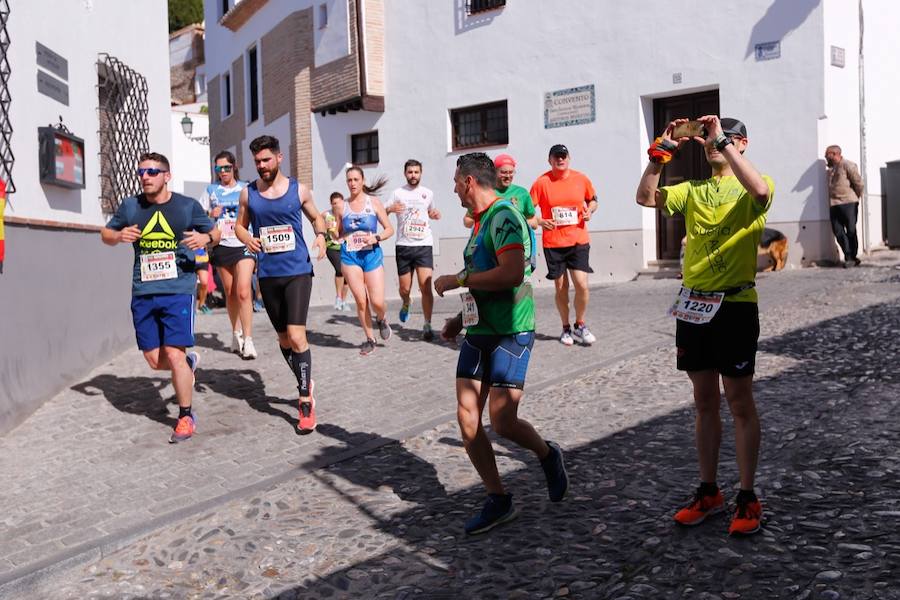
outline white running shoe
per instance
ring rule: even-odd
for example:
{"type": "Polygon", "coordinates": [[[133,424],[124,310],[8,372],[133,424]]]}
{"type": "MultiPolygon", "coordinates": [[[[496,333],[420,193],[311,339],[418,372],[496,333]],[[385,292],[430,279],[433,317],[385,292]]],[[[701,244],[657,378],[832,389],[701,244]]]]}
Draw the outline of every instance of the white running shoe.
{"type": "Polygon", "coordinates": [[[244,360],[256,359],[258,355],[251,337],[246,337],[243,341],[242,351],[241,355],[244,360]]]}
{"type": "Polygon", "coordinates": [[[338,311],[344,310],[343,309],[343,301],[339,296],[335,298],[334,305],[334,309],[338,311]]]}
{"type": "Polygon", "coordinates": [[[231,352],[242,356],[243,348],[243,336],[241,331],[233,331],[232,339],[231,344],[231,352]]]}
{"type": "Polygon", "coordinates": [[[559,339],[560,343],[566,346],[570,346],[574,345],[574,340],[569,330],[563,330],[563,331],[559,339]]]}
{"type": "Polygon", "coordinates": [[[593,344],[596,340],[596,338],[584,324],[580,326],[576,325],[572,330],[572,335],[575,340],[587,345],[593,344]]]}

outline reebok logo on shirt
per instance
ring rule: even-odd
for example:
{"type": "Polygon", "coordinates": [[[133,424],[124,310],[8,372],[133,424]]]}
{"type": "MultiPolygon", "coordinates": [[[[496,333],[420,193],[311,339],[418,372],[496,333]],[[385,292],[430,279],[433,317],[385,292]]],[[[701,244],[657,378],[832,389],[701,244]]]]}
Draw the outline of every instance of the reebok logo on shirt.
{"type": "Polygon", "coordinates": [[[162,250],[175,250],[177,247],[177,242],[173,231],[161,211],[156,211],[142,230],[139,244],[142,253],[147,253],[162,250]]]}

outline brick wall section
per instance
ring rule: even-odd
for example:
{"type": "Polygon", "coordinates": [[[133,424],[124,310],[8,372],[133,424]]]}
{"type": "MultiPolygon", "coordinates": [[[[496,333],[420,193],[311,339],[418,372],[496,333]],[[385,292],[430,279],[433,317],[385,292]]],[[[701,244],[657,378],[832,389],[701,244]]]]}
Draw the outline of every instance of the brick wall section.
{"type": "Polygon", "coordinates": [[[385,34],[384,0],[362,0],[365,4],[365,29],[367,85],[366,94],[372,96],[385,96],[385,50],[384,46],[385,34]]]}
{"type": "Polygon", "coordinates": [[[359,75],[358,46],[356,20],[356,0],[347,0],[348,6],[350,41],[350,55],[313,69],[311,85],[312,99],[311,106],[313,113],[322,107],[331,105],[360,96],[359,75]]]}
{"type": "Polygon", "coordinates": [[[291,175],[308,185],[312,182],[310,90],[309,72],[314,59],[313,36],[313,8],[308,8],[289,15],[261,38],[261,67],[263,98],[263,112],[266,126],[286,114],[290,114],[291,140],[282,140],[283,150],[290,157],[291,175]]]}
{"type": "Polygon", "coordinates": [[[291,152],[294,175],[298,180],[311,187],[312,183],[311,122],[310,78],[311,69],[308,65],[299,72],[294,78],[294,85],[296,92],[295,109],[292,113],[291,120],[292,135],[291,152]]]}
{"type": "Polygon", "coordinates": [[[211,153],[213,155],[222,150],[234,146],[236,150],[236,156],[239,168],[243,168],[241,146],[246,136],[244,105],[243,56],[239,56],[233,63],[232,74],[232,114],[223,120],[222,115],[222,95],[221,86],[225,84],[221,74],[214,77],[208,82],[208,89],[211,153]]]}

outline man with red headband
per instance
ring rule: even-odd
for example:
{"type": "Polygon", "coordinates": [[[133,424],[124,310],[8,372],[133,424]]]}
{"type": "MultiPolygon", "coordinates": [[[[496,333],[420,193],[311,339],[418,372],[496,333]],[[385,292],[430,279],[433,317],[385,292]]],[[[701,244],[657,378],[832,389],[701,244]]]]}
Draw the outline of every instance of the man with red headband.
{"type": "MultiPolygon", "coordinates": [[[[509,200],[522,214],[531,228],[536,229],[538,225],[534,205],[530,193],[524,187],[512,184],[516,170],[516,161],[510,154],[500,154],[493,160],[498,176],[495,191],[498,198],[509,200]]],[[[474,224],[474,220],[469,209],[464,216],[464,225],[470,229],[474,224]]]]}

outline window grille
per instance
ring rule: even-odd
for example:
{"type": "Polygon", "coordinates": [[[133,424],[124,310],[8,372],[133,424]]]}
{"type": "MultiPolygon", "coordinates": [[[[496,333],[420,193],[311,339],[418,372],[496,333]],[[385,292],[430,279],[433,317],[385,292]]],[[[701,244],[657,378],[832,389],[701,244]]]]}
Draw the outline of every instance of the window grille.
{"type": "Polygon", "coordinates": [[[466,0],[466,10],[469,15],[501,8],[506,5],[506,0],[466,0]]]}
{"type": "Polygon", "coordinates": [[[11,145],[11,140],[13,131],[10,116],[10,109],[11,97],[9,91],[10,65],[8,59],[8,50],[10,43],[7,27],[10,10],[8,0],[0,0],[0,177],[6,184],[7,193],[15,193],[15,187],[12,175],[14,156],[11,145]]]}
{"type": "Polygon", "coordinates": [[[123,198],[140,193],[141,189],[135,170],[140,153],[149,151],[148,97],[148,86],[145,78],[116,58],[102,53],[98,63],[98,73],[100,164],[101,194],[100,199],[103,212],[114,213],[123,198]]]}
{"type": "Polygon", "coordinates": [[[453,150],[484,146],[508,144],[508,124],[507,101],[503,101],[451,110],[453,150]]]}
{"type": "Polygon", "coordinates": [[[351,135],[351,147],[352,163],[356,165],[371,164],[379,163],[379,148],[378,131],[351,135]]]}

